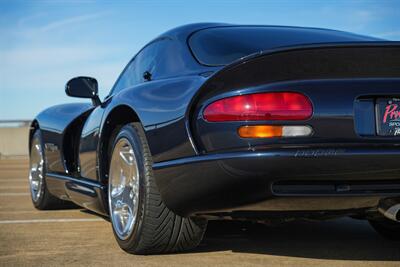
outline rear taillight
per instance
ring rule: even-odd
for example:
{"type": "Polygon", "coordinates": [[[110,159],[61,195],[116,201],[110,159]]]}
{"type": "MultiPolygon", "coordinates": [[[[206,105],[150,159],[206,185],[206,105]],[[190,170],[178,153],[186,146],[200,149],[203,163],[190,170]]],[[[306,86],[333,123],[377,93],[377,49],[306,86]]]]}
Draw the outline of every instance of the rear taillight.
{"type": "Polygon", "coordinates": [[[302,94],[293,92],[270,92],[266,93],[262,93],[242,95],[230,97],[215,101],[207,106],[204,111],[203,114],[205,120],[211,122],[242,121],[283,120],[305,120],[311,117],[313,110],[310,100],[302,94]]]}

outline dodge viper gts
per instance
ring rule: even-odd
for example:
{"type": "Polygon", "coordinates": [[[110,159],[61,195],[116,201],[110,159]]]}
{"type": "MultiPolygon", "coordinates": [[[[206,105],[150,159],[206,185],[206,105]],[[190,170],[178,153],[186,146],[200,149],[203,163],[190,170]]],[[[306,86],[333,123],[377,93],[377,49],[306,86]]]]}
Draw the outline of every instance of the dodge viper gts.
{"type": "Polygon", "coordinates": [[[32,121],[30,133],[30,166],[29,179],[32,202],[37,209],[59,209],[70,206],[71,202],[109,218],[116,240],[122,249],[135,254],[171,253],[192,249],[200,243],[209,219],[235,219],[269,223],[298,219],[320,220],[345,216],[368,220],[375,229],[386,238],[400,239],[400,43],[339,31],[315,28],[268,26],[255,26],[203,23],[182,26],[168,31],[150,42],[134,56],[122,72],[107,96],[100,100],[96,79],[82,76],[71,79],[65,86],[67,96],[91,99],[89,103],[74,103],[53,106],[43,111],[32,121]]]}

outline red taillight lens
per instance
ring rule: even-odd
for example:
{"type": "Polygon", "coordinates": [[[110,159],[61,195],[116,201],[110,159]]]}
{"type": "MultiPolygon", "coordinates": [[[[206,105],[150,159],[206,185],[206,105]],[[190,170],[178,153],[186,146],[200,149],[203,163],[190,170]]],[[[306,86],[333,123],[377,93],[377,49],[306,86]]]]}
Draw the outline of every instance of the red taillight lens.
{"type": "Polygon", "coordinates": [[[305,120],[311,117],[313,110],[310,100],[305,96],[303,94],[291,92],[269,92],[236,96],[225,98],[212,103],[206,107],[203,113],[205,120],[212,122],[237,121],[248,121],[271,120],[305,120]]]}

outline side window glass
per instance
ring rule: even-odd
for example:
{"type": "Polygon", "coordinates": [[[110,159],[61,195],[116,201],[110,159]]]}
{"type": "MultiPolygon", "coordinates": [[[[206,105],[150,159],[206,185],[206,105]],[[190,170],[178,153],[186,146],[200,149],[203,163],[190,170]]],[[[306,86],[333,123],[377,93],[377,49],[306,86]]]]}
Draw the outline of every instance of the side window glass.
{"type": "Polygon", "coordinates": [[[137,69],[136,62],[137,64],[137,60],[136,59],[130,63],[124,73],[123,79],[122,83],[123,81],[122,87],[125,88],[130,87],[134,85],[139,83],[139,81],[140,80],[136,79],[135,75],[131,75],[134,73],[135,73],[135,69],[137,69]]]}
{"type": "Polygon", "coordinates": [[[148,69],[152,75],[154,79],[164,78],[173,76],[177,76],[185,70],[185,59],[182,57],[183,53],[177,47],[174,41],[170,39],[163,39],[162,41],[158,42],[157,46],[153,46],[152,56],[152,65],[150,62],[148,69]]]}
{"type": "Polygon", "coordinates": [[[172,42],[168,39],[162,39],[152,43],[147,46],[140,52],[136,56],[128,65],[114,87],[112,94],[114,94],[124,89],[146,81],[143,76],[146,71],[150,72],[153,80],[163,76],[167,76],[172,73],[178,72],[181,64],[179,58],[175,58],[176,54],[173,50],[172,42]]]}
{"type": "Polygon", "coordinates": [[[135,77],[141,82],[144,82],[143,74],[147,71],[151,73],[154,79],[154,72],[157,65],[158,49],[158,48],[164,40],[160,40],[153,43],[147,46],[138,56],[138,64],[135,77]]]}
{"type": "Polygon", "coordinates": [[[132,61],[131,61],[122,74],[117,82],[118,83],[114,86],[113,93],[114,94],[122,90],[135,84],[139,83],[139,80],[136,80],[135,74],[134,76],[136,66],[135,66],[137,61],[136,58],[132,61]]]}

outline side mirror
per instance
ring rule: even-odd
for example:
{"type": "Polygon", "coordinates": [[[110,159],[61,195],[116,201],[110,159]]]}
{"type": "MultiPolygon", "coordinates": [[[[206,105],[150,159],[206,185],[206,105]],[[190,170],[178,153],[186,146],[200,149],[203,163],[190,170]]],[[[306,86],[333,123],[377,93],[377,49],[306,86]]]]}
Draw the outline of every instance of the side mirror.
{"type": "Polygon", "coordinates": [[[100,100],[98,96],[98,83],[96,79],[90,77],[86,77],[80,76],[81,77],[77,77],[73,78],[67,82],[65,89],[65,91],[67,95],[72,97],[87,98],[91,98],[94,105],[96,106],[101,104],[100,100]]]}

